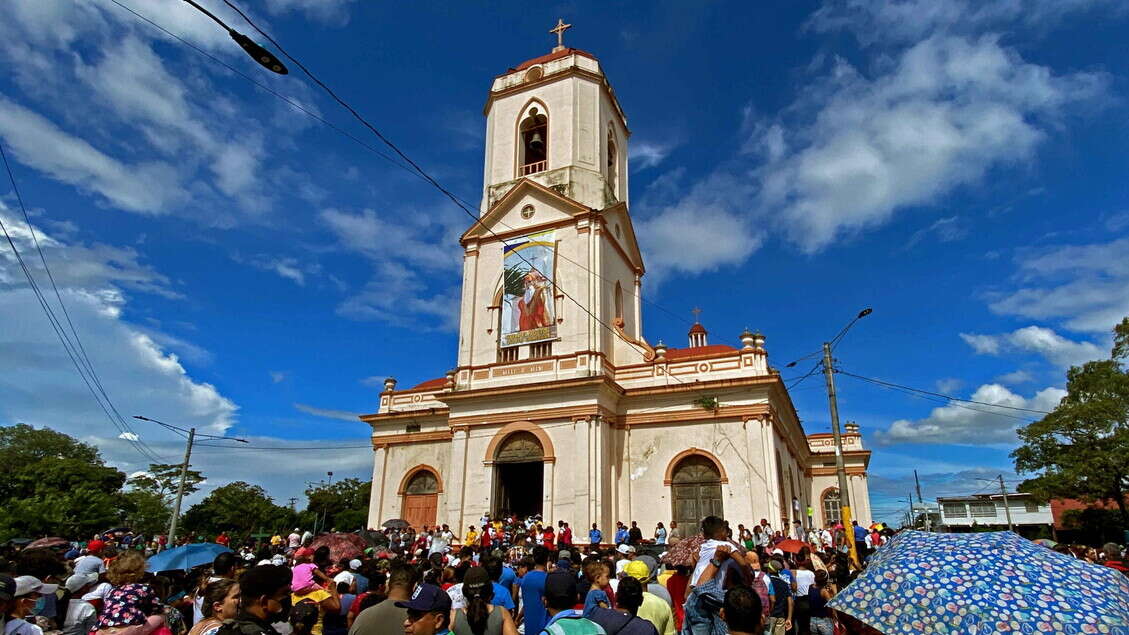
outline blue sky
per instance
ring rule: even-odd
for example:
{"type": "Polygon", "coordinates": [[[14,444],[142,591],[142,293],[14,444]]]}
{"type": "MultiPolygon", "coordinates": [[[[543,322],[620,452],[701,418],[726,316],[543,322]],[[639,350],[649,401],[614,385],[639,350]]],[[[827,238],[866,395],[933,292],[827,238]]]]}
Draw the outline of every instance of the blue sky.
{"type": "MultiPolygon", "coordinates": [[[[1129,156],[1123,40],[1129,12],[1116,0],[941,0],[744,3],[498,3],[455,6],[327,0],[249,0],[244,6],[288,48],[449,187],[469,201],[480,197],[484,99],[493,76],[552,47],[547,29],[560,17],[573,24],[565,42],[598,56],[629,118],[631,204],[648,269],[645,309],[645,336],[678,345],[699,305],[713,343],[734,343],[745,326],[765,332],[771,363],[779,367],[816,349],[862,307],[874,307],[836,351],[842,367],[854,373],[992,403],[1046,411],[1060,398],[1065,367],[1108,353],[1109,330],[1129,309],[1129,206],[1124,177],[1129,156]]],[[[374,410],[382,378],[394,374],[404,386],[439,376],[454,363],[460,257],[455,239],[470,220],[422,182],[106,0],[16,0],[0,22],[0,136],[76,329],[119,411],[246,437],[267,447],[364,445],[367,429],[354,415],[374,410]]],[[[860,424],[873,453],[871,491],[877,517],[895,519],[917,468],[928,498],[986,487],[975,479],[1010,473],[1016,418],[929,402],[840,375],[841,413],[860,424]]],[[[0,255],[0,421],[48,425],[88,439],[127,472],[147,463],[102,414],[66,357],[11,256],[0,255]]],[[[258,482],[283,501],[326,472],[367,478],[371,454],[363,448],[319,452],[201,448],[195,461],[215,486],[236,478],[258,482]]],[[[367,143],[377,142],[299,75],[275,76],[254,65],[214,24],[176,0],[119,0],[190,43],[367,143]]],[[[816,376],[799,385],[792,395],[809,433],[829,430],[823,383],[816,376]]],[[[0,187],[0,214],[26,256],[35,253],[9,187],[0,187]]],[[[134,421],[138,435],[169,462],[179,461],[180,440],[134,421]]],[[[206,5],[237,26],[238,19],[211,0],[206,5]]]]}

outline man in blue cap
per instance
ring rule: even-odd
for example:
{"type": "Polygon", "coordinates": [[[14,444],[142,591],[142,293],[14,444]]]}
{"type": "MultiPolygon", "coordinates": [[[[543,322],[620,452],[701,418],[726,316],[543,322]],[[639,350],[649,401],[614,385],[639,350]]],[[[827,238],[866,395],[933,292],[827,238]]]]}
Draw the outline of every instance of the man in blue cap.
{"type": "Polygon", "coordinates": [[[449,631],[450,612],[452,605],[450,596],[438,586],[424,583],[417,586],[409,600],[396,602],[395,606],[407,610],[407,616],[404,622],[404,632],[408,635],[447,635],[449,631]]]}

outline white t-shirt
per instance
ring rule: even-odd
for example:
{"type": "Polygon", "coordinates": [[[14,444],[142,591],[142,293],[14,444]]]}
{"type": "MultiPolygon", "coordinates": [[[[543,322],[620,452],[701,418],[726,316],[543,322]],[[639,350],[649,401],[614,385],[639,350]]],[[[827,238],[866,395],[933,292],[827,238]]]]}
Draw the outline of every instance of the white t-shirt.
{"type": "Polygon", "coordinates": [[[101,582],[89,592],[82,596],[81,600],[100,600],[104,601],[112,589],[112,585],[107,582],[101,582]]]}
{"type": "Polygon", "coordinates": [[[728,546],[732,550],[737,550],[738,548],[736,544],[730,541],[710,539],[703,542],[700,548],[698,561],[690,578],[691,584],[697,587],[697,582],[716,552],[717,547],[722,546],[728,546]]]}
{"type": "Polygon", "coordinates": [[[796,592],[799,597],[807,597],[810,586],[815,583],[815,576],[814,572],[806,569],[797,569],[793,571],[795,576],[797,588],[796,592]]]}
{"type": "Polygon", "coordinates": [[[42,629],[38,626],[21,619],[18,618],[9,620],[5,625],[4,630],[4,635],[43,635],[42,629]]]}
{"type": "Polygon", "coordinates": [[[465,597],[462,592],[463,583],[459,583],[450,587],[447,592],[451,599],[452,605],[452,609],[465,609],[467,604],[465,597]]]}
{"type": "Polygon", "coordinates": [[[350,571],[343,571],[339,573],[334,577],[334,583],[341,583],[343,582],[351,586],[355,581],[355,575],[350,571]]]}
{"type": "Polygon", "coordinates": [[[62,631],[63,635],[87,635],[89,628],[95,626],[95,621],[97,616],[97,612],[93,605],[75,598],[73,598],[68,605],[62,631]]]}
{"type": "Polygon", "coordinates": [[[74,565],[74,574],[78,575],[93,574],[98,574],[105,573],[107,569],[102,558],[94,555],[85,555],[76,559],[74,565]]]}
{"type": "Polygon", "coordinates": [[[301,545],[301,537],[297,532],[289,534],[287,539],[289,548],[295,548],[295,549],[301,545]]]}

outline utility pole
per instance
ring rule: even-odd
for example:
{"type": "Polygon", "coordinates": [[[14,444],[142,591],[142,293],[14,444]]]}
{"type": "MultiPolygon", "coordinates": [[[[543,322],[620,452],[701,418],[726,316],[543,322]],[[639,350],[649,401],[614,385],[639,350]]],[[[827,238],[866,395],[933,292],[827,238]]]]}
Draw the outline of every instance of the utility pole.
{"type": "Polygon", "coordinates": [[[290,497],[289,500],[290,505],[292,512],[296,512],[296,501],[299,500],[295,497],[290,497]]]}
{"type": "Polygon", "coordinates": [[[1008,502],[1007,493],[1001,473],[998,477],[999,482],[1003,499],[1003,503],[1007,520],[1009,531],[1014,531],[1012,519],[1008,502]]]}
{"type": "Polygon", "coordinates": [[[849,497],[840,429],[840,424],[834,380],[830,342],[824,342],[823,347],[823,368],[828,393],[829,405],[835,451],[836,467],[840,495],[841,513],[841,522],[846,533],[850,559],[856,567],[861,567],[854,537],[849,497]]]}
{"type": "Polygon", "coordinates": [[[928,532],[931,528],[931,523],[928,509],[925,506],[922,496],[920,483],[916,469],[915,468],[914,473],[918,501],[924,512],[924,530],[928,532]]]}
{"type": "MultiPolygon", "coordinates": [[[[321,519],[321,529],[324,530],[328,506],[328,502],[323,508],[321,519]]],[[[328,484],[327,488],[332,487],[333,472],[327,472],[328,476],[328,484]]],[[[317,532],[315,529],[315,535],[317,532]]]]}
{"type": "MultiPolygon", "coordinates": [[[[155,423],[180,434],[186,435],[187,441],[184,461],[181,468],[174,508],[170,521],[167,543],[168,548],[174,548],[183,496],[186,485],[187,474],[194,442],[196,437],[196,427],[188,428],[188,429],[166,423],[136,414],[133,418],[144,421],[155,423]]],[[[201,434],[202,438],[218,440],[231,440],[243,443],[249,443],[245,439],[215,435],[201,434]]]]}
{"type": "Polygon", "coordinates": [[[194,427],[189,429],[186,447],[184,462],[181,467],[179,482],[172,516],[170,521],[169,532],[167,543],[170,548],[175,547],[177,527],[186,481],[193,443],[195,438],[196,429],[194,427]]]}

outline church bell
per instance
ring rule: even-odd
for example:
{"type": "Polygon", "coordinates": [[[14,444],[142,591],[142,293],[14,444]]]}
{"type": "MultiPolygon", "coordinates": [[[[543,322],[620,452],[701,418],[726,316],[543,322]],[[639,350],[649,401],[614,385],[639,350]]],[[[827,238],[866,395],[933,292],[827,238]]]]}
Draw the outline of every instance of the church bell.
{"type": "Polygon", "coordinates": [[[535,131],[532,136],[530,140],[530,147],[535,150],[541,151],[545,148],[544,141],[542,135],[539,131],[535,131]]]}

